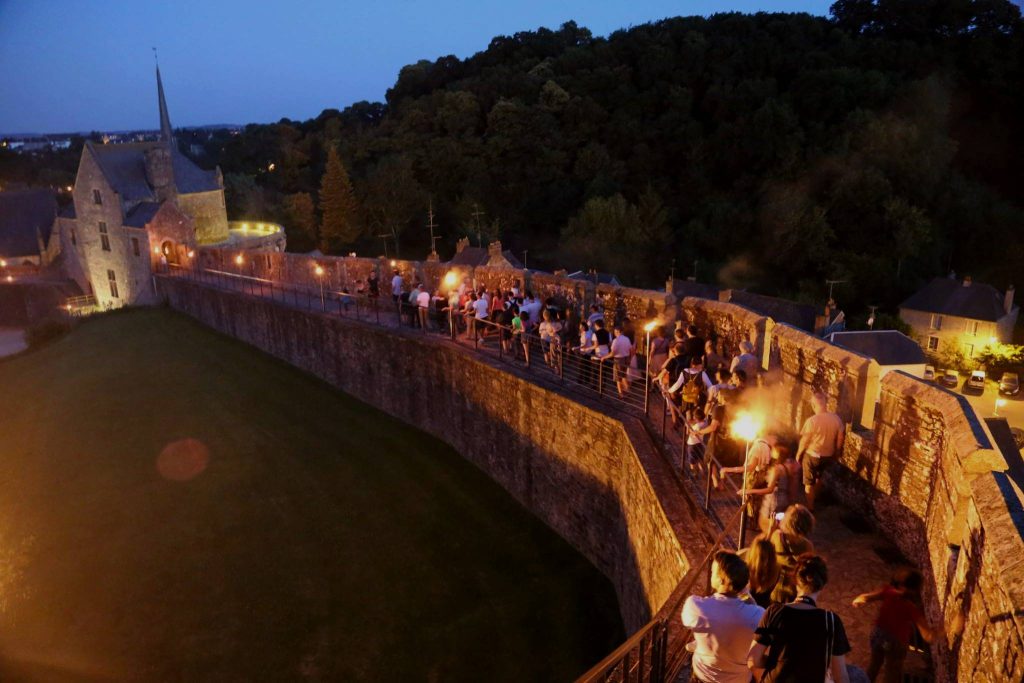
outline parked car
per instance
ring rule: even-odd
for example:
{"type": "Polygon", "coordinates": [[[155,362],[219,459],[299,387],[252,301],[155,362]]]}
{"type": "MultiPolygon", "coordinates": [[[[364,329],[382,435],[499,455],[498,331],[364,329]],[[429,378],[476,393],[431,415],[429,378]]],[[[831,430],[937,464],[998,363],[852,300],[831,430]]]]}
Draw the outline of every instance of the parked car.
{"type": "Polygon", "coordinates": [[[923,379],[926,381],[935,381],[936,377],[936,374],[934,366],[926,365],[924,370],[923,379]]]}
{"type": "Polygon", "coordinates": [[[963,388],[963,393],[968,393],[981,394],[984,392],[986,376],[984,371],[978,370],[974,370],[965,382],[963,388]]]}
{"type": "Polygon", "coordinates": [[[1004,372],[1001,377],[999,384],[999,394],[1006,396],[1016,396],[1020,390],[1019,374],[1012,372],[1004,372]]]}
{"type": "Polygon", "coordinates": [[[959,374],[954,370],[948,369],[942,371],[939,381],[941,385],[951,388],[956,388],[959,383],[959,374]]]}

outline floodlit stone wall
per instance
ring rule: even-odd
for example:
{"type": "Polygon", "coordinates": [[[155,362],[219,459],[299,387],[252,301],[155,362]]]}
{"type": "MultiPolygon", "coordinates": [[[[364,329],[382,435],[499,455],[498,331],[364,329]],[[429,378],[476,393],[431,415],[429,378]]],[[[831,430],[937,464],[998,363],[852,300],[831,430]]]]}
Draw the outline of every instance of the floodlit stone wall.
{"type": "Polygon", "coordinates": [[[778,407],[786,412],[787,421],[796,427],[812,414],[810,401],[812,393],[819,391],[827,394],[829,408],[839,414],[847,425],[870,427],[873,423],[881,367],[872,359],[834,345],[822,339],[786,324],[773,325],[769,342],[768,367],[785,388],[785,399],[778,407]]]}
{"type": "Polygon", "coordinates": [[[687,508],[679,484],[637,419],[611,416],[598,406],[585,404],[538,385],[483,357],[470,355],[445,341],[334,317],[287,308],[266,300],[210,288],[178,278],[160,278],[160,286],[170,305],[213,328],[263,350],[451,444],[578,549],[611,580],[616,589],[624,622],[630,631],[643,626],[662,605],[690,567],[699,562],[711,537],[698,513],[687,508]]]}
{"type": "Polygon", "coordinates": [[[834,491],[849,505],[876,519],[899,548],[926,576],[925,606],[930,623],[943,625],[946,636],[933,643],[937,680],[1024,680],[1024,568],[1020,561],[1024,556],[1020,525],[1024,522],[1021,492],[1005,472],[1007,465],[983,422],[979,421],[963,397],[898,371],[883,378],[880,404],[873,431],[851,433],[842,456],[843,468],[831,483],[834,491]]]}
{"type": "Polygon", "coordinates": [[[197,241],[201,244],[222,242],[228,239],[229,231],[223,188],[211,191],[178,195],[178,203],[182,210],[193,218],[195,222],[195,233],[197,241]]]}
{"type": "Polygon", "coordinates": [[[767,337],[771,330],[772,324],[770,319],[735,304],[693,297],[685,297],[682,302],[681,319],[683,323],[696,325],[702,334],[708,334],[712,329],[718,335],[720,351],[727,358],[740,354],[739,344],[743,341],[749,341],[753,344],[755,356],[762,360],[762,367],[764,367],[765,350],[768,346],[767,337]]]}

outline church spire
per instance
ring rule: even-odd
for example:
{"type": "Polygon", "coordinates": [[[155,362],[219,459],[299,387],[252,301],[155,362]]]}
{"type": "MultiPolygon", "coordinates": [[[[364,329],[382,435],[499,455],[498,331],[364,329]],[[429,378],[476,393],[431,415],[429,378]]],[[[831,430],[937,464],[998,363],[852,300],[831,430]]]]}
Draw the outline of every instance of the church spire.
{"type": "Polygon", "coordinates": [[[170,121],[158,64],[156,70],[156,74],[158,90],[159,111],[160,121],[160,139],[172,146],[174,145],[174,136],[170,121]]]}

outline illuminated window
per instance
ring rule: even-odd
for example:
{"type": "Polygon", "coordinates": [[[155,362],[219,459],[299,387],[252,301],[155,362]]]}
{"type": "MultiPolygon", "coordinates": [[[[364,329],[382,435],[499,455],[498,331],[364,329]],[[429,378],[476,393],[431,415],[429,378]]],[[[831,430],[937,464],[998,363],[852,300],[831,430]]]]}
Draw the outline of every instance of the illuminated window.
{"type": "Polygon", "coordinates": [[[111,298],[119,298],[118,290],[115,273],[112,269],[107,271],[111,298]]]}
{"type": "Polygon", "coordinates": [[[140,246],[138,238],[132,236],[131,240],[133,252],[134,256],[140,256],[140,246]]]}
{"type": "Polygon", "coordinates": [[[928,337],[927,347],[929,351],[937,351],[939,346],[939,338],[934,336],[928,337]]]}
{"type": "Polygon", "coordinates": [[[111,251],[108,233],[107,224],[101,221],[99,223],[99,232],[100,232],[102,251],[111,251]]]}
{"type": "Polygon", "coordinates": [[[94,204],[98,205],[102,205],[102,197],[100,191],[94,188],[93,193],[94,204]]]}
{"type": "Polygon", "coordinates": [[[938,330],[942,329],[943,316],[938,314],[932,314],[930,324],[931,329],[938,330]]]}

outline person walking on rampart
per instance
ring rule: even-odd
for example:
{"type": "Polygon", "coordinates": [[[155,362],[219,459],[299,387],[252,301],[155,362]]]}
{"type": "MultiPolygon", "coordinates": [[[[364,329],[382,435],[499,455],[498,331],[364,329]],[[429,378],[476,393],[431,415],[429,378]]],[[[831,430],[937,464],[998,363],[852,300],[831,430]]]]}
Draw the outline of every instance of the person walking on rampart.
{"type": "Polygon", "coordinates": [[[404,285],[403,279],[398,269],[395,268],[391,283],[391,289],[393,301],[396,305],[400,303],[404,285]]]}
{"type": "Polygon", "coordinates": [[[827,398],[822,392],[814,392],[811,401],[814,415],[806,420],[803,426],[796,458],[803,468],[803,480],[809,509],[813,511],[815,507],[815,502],[820,493],[824,474],[833,464],[836,458],[842,451],[845,433],[843,422],[837,414],[827,410],[827,398]]]}

